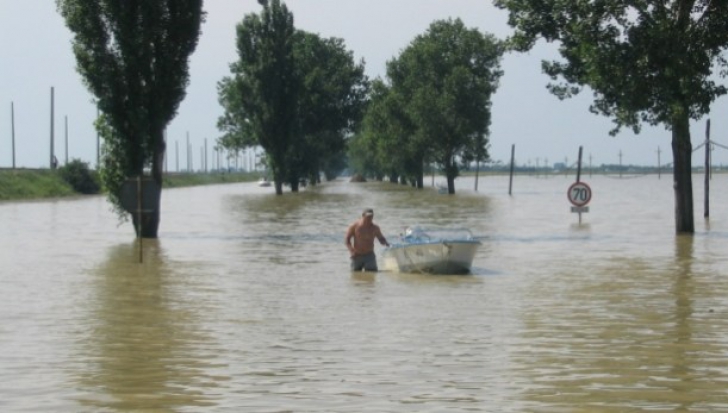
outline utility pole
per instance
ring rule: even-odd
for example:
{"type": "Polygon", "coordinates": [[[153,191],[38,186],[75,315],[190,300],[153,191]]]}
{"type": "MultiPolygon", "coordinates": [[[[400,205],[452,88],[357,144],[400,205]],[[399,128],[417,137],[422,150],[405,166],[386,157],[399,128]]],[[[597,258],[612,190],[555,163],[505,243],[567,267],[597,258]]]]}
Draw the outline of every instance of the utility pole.
{"type": "Polygon", "coordinates": [[[623,155],[621,149],[619,152],[619,177],[622,178],[622,157],[623,155]]]}
{"type": "Polygon", "coordinates": [[[509,184],[509,195],[512,195],[512,188],[513,180],[514,168],[515,144],[512,144],[511,153],[510,165],[509,184]]]}
{"type": "MultiPolygon", "coordinates": [[[[97,151],[97,170],[101,169],[100,168],[100,135],[97,128],[96,141],[97,151]]],[[[97,121],[99,117],[99,112],[98,103],[97,101],[97,121]]]]}
{"type": "Polygon", "coordinates": [[[658,160],[658,164],[657,168],[658,172],[658,179],[661,179],[661,150],[659,146],[658,147],[657,152],[658,160]]]}
{"type": "Polygon", "coordinates": [[[65,165],[68,165],[68,116],[66,115],[64,119],[65,123],[65,165]]]}
{"type": "Polygon", "coordinates": [[[14,111],[14,102],[11,102],[11,126],[12,148],[12,169],[16,169],[15,145],[15,132],[14,111]]]}
{"type": "Polygon", "coordinates": [[[54,160],[55,156],[54,153],[54,87],[51,87],[51,101],[50,124],[50,169],[54,169],[55,164],[54,160]]]}

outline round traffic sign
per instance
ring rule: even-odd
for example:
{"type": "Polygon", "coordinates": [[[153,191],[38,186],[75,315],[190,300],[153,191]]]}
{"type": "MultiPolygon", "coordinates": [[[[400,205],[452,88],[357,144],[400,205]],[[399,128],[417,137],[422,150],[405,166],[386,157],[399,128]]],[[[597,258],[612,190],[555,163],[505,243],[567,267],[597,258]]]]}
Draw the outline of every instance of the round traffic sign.
{"type": "Polygon", "coordinates": [[[591,189],[587,183],[583,182],[574,182],[569,188],[567,194],[569,201],[575,206],[586,206],[590,202],[592,195],[591,189]]]}

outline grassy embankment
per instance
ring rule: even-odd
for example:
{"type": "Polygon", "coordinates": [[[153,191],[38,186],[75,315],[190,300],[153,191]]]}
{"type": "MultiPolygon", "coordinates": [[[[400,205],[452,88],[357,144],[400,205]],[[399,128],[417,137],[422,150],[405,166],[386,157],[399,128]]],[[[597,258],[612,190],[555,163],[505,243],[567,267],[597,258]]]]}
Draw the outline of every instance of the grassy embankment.
{"type": "MultiPolygon", "coordinates": [[[[39,199],[73,196],[80,195],[55,171],[39,169],[2,169],[0,173],[0,201],[39,199]]],[[[260,178],[260,173],[238,173],[176,174],[165,174],[163,188],[169,188],[254,181],[260,178]]]]}

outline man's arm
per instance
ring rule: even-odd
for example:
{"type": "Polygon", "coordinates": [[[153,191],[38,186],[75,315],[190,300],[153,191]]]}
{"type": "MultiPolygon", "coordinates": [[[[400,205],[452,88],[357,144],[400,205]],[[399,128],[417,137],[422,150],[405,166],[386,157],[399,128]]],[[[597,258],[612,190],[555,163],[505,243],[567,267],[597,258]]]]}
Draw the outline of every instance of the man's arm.
{"type": "Polygon", "coordinates": [[[383,235],[380,228],[377,226],[375,234],[381,245],[384,245],[388,247],[390,246],[386,239],[383,235]]]}
{"type": "Polygon", "coordinates": [[[354,237],[355,231],[354,225],[351,225],[347,230],[345,237],[345,244],[350,253],[350,256],[353,256],[355,252],[351,240],[354,237]]]}

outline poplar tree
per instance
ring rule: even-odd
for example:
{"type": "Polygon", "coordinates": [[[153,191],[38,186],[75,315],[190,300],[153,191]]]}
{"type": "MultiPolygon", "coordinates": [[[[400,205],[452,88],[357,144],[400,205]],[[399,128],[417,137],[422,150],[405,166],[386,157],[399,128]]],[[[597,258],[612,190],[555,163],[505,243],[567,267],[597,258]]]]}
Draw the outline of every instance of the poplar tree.
{"type": "MultiPolygon", "coordinates": [[[[189,80],[189,57],[196,48],[204,16],[202,0],[56,0],[59,12],[74,35],[72,45],[77,62],[77,68],[85,84],[94,96],[101,113],[97,126],[106,143],[101,176],[111,202],[121,212],[119,197],[123,183],[129,178],[141,175],[147,167],[157,185],[157,202],[161,196],[163,162],[166,148],[164,134],[165,127],[176,115],[179,105],[184,98],[189,80]]],[[[158,237],[160,214],[158,210],[143,214],[141,225],[137,225],[137,215],[132,213],[136,228],[141,228],[141,236],[151,238],[158,237]]]]}
{"type": "Polygon", "coordinates": [[[282,195],[282,186],[288,175],[286,161],[287,153],[300,129],[297,120],[298,97],[300,92],[300,83],[294,62],[294,38],[295,32],[293,15],[284,4],[277,0],[261,2],[264,10],[259,14],[247,14],[237,28],[237,48],[239,60],[230,65],[232,76],[224,78],[218,85],[219,100],[225,111],[217,126],[227,134],[219,140],[223,146],[259,145],[265,150],[268,167],[272,173],[276,194],[282,195]]]}

